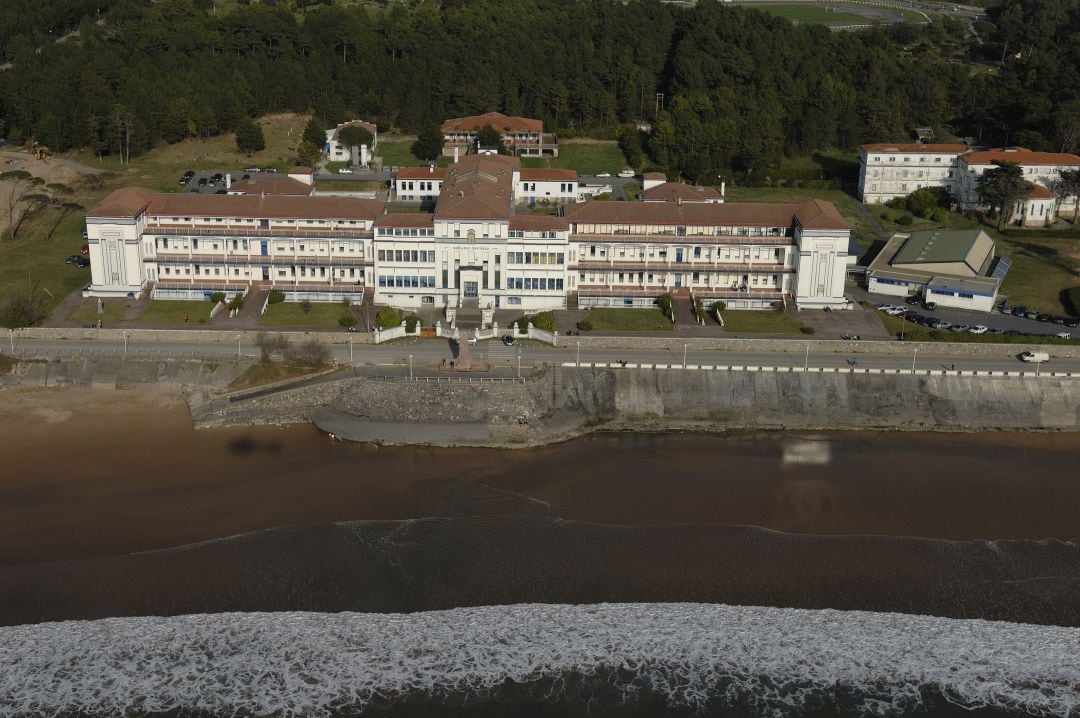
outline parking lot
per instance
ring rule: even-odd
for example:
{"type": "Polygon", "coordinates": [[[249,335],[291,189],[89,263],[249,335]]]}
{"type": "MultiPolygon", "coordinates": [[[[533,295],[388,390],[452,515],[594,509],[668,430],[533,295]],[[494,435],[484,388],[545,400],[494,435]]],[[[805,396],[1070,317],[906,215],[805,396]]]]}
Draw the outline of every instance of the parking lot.
{"type": "Polygon", "coordinates": [[[226,184],[226,176],[231,174],[231,178],[233,182],[260,177],[273,176],[278,174],[277,170],[249,168],[248,169],[230,170],[192,171],[186,182],[181,182],[182,177],[177,177],[179,191],[204,194],[223,194],[227,193],[226,184]]]}

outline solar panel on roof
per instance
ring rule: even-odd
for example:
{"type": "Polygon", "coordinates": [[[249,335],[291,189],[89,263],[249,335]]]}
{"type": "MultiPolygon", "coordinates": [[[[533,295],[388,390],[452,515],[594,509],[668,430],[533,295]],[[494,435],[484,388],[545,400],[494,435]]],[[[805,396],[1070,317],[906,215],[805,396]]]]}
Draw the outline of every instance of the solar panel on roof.
{"type": "Polygon", "coordinates": [[[1002,255],[998,260],[992,273],[992,277],[1003,281],[1007,273],[1011,266],[1011,257],[1008,255],[1002,255]]]}

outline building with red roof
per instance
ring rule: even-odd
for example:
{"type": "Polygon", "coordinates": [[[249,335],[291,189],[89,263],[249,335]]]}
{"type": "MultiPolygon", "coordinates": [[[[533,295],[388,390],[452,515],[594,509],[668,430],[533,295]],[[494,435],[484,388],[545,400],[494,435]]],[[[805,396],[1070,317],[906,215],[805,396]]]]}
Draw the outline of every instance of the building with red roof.
{"type": "Polygon", "coordinates": [[[553,133],[544,133],[542,120],[515,116],[509,116],[499,112],[489,112],[479,115],[448,119],[441,126],[444,138],[444,146],[443,151],[445,155],[458,157],[478,151],[477,142],[477,135],[484,127],[489,125],[500,133],[504,144],[513,154],[523,156],[558,156],[558,137],[553,133]]]}

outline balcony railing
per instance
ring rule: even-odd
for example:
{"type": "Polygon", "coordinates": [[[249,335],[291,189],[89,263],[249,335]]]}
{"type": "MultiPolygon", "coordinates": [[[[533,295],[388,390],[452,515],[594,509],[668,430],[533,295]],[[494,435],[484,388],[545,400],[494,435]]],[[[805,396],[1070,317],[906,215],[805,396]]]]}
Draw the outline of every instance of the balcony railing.
{"type": "Polygon", "coordinates": [[[160,250],[155,256],[143,258],[144,263],[175,264],[193,264],[243,266],[269,265],[274,266],[323,266],[348,267],[373,266],[374,262],[369,259],[350,257],[297,257],[286,255],[239,255],[172,253],[160,250]]]}
{"type": "Polygon", "coordinates": [[[218,227],[212,228],[174,227],[148,226],[144,233],[148,235],[179,236],[209,236],[257,238],[262,237],[273,238],[320,239],[373,239],[373,232],[369,230],[294,229],[286,228],[262,228],[256,227],[234,228],[218,227]]]}
{"type": "Polygon", "coordinates": [[[751,273],[793,273],[795,269],[782,263],[763,262],[743,263],[713,263],[705,261],[689,262],[678,262],[660,259],[638,260],[628,260],[624,259],[608,261],[601,259],[580,260],[575,264],[569,264],[570,268],[587,271],[593,270],[600,271],[608,270],[698,272],[721,271],[751,273]]]}
{"type": "Polygon", "coordinates": [[[735,235],[702,235],[690,234],[684,235],[655,233],[645,234],[617,234],[575,233],[571,232],[570,243],[592,243],[603,244],[632,242],[637,243],[680,245],[706,244],[712,246],[763,245],[781,247],[795,246],[795,238],[775,235],[761,236],[735,235]]]}

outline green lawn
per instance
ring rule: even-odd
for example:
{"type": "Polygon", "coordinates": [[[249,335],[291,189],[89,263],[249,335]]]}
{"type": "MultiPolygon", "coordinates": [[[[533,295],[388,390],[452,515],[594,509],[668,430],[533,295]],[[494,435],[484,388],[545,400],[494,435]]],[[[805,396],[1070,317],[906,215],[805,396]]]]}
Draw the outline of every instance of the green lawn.
{"type": "Polygon", "coordinates": [[[69,316],[69,321],[81,324],[87,324],[95,322],[100,319],[103,323],[111,326],[123,320],[129,305],[134,300],[120,299],[103,299],[105,312],[102,316],[97,313],[97,299],[87,299],[69,316]]]}
{"type": "MultiPolygon", "coordinates": [[[[969,332],[957,333],[946,330],[941,331],[918,325],[878,312],[884,326],[891,336],[899,338],[903,330],[904,341],[929,342],[951,342],[1029,345],[1033,344],[1074,345],[1080,344],[1080,338],[1066,340],[1051,336],[1027,335],[1002,335],[986,334],[976,335],[969,332]]],[[[1049,327],[1057,326],[1032,321],[1033,329],[1045,330],[1049,327]]],[[[1074,331],[1060,326],[1059,330],[1074,332],[1074,331]]]]}
{"type": "Polygon", "coordinates": [[[720,313],[723,319],[725,331],[732,333],[799,333],[802,324],[781,311],[771,310],[727,310],[720,313]]]}
{"type": "MultiPolygon", "coordinates": [[[[388,168],[392,166],[402,167],[407,166],[421,166],[431,164],[429,160],[424,160],[413,155],[410,149],[413,143],[409,141],[379,141],[378,155],[382,157],[384,167],[388,168]]],[[[435,163],[440,166],[447,166],[452,161],[452,157],[440,157],[435,163]]]]}
{"type": "Polygon", "coordinates": [[[657,308],[593,308],[588,311],[586,318],[592,325],[594,331],[672,331],[674,327],[671,321],[665,317],[657,308]]]}
{"type": "Polygon", "coordinates": [[[574,169],[583,174],[594,174],[607,172],[614,176],[626,166],[626,160],[615,141],[598,141],[585,143],[560,142],[559,157],[522,158],[522,166],[532,168],[561,168],[574,169]]]}
{"type": "Polygon", "coordinates": [[[345,316],[351,316],[351,311],[339,303],[311,303],[309,312],[304,312],[301,303],[285,302],[268,306],[267,310],[260,320],[260,325],[275,326],[339,326],[338,319],[345,316]]]}
{"type": "Polygon", "coordinates": [[[46,237],[58,217],[55,210],[45,210],[26,222],[14,240],[5,236],[0,239],[0,301],[14,293],[33,289],[46,312],[51,312],[68,294],[89,284],[91,277],[90,268],[82,268],[63,262],[67,256],[78,253],[84,241],[81,234],[84,223],[84,213],[76,213],[62,221],[50,240],[46,237]]]}
{"type": "Polygon", "coordinates": [[[1013,305],[1025,305],[1033,309],[1054,314],[1064,313],[1065,308],[1062,302],[1063,290],[1080,285],[1080,261],[1077,249],[1079,240],[1066,238],[1014,238],[1006,237],[988,228],[984,227],[997,243],[997,255],[1008,254],[1014,260],[999,293],[1013,305]]]}
{"type": "Polygon", "coordinates": [[[787,180],[826,180],[837,179],[843,182],[852,183],[857,182],[859,170],[859,154],[842,150],[827,150],[808,156],[789,158],[784,158],[778,168],[770,168],[769,175],[775,178],[787,180]]]}
{"type": "Polygon", "coordinates": [[[354,192],[369,191],[385,191],[387,188],[387,183],[383,181],[373,180],[317,180],[315,187],[316,191],[350,191],[354,192]]]}
{"type": "Polygon", "coordinates": [[[834,204],[851,227],[854,234],[862,236],[874,234],[868,219],[861,213],[860,204],[844,191],[832,189],[738,187],[729,185],[726,189],[726,201],[731,202],[792,203],[810,199],[823,199],[834,204]]]}
{"type": "Polygon", "coordinates": [[[206,324],[210,318],[210,312],[214,305],[208,300],[155,300],[150,302],[146,308],[135,321],[142,323],[188,325],[206,324]],[[184,322],[187,316],[188,321],[184,322]]]}

